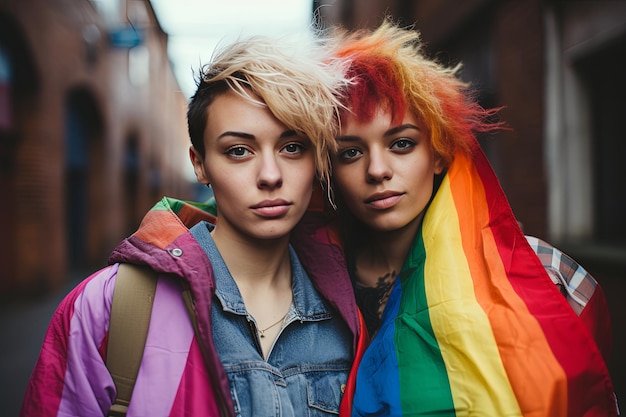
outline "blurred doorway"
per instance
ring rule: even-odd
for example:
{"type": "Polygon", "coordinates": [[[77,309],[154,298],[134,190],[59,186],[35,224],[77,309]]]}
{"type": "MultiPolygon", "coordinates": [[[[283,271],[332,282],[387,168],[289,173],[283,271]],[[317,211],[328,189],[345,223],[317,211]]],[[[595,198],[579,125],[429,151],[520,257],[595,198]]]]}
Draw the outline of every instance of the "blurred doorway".
{"type": "Polygon", "coordinates": [[[623,73],[623,54],[626,49],[626,34],[620,38],[606,44],[600,49],[586,57],[578,63],[578,68],[589,98],[591,115],[591,144],[593,173],[594,239],[597,243],[625,245],[626,241],[626,193],[624,193],[624,178],[626,178],[626,136],[624,126],[626,111],[626,79],[623,73]]]}
{"type": "Polygon", "coordinates": [[[65,104],[66,139],[65,158],[65,216],[67,236],[66,240],[68,268],[73,269],[88,267],[96,262],[99,255],[101,238],[104,232],[101,212],[104,208],[103,184],[105,156],[102,134],[103,124],[96,104],[90,93],[83,89],[75,89],[68,94],[65,104]]]}

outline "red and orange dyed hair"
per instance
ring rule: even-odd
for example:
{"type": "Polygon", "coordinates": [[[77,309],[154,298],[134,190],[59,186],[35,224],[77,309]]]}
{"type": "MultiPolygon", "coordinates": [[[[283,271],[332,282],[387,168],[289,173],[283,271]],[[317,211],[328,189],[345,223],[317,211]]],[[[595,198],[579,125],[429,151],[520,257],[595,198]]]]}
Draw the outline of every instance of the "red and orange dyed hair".
{"type": "Polygon", "coordinates": [[[347,75],[352,81],[342,99],[347,111],[360,122],[371,121],[380,107],[390,112],[395,123],[401,121],[407,110],[413,111],[429,133],[433,149],[449,165],[457,152],[470,153],[475,133],[493,130],[503,127],[499,124],[486,121],[498,110],[485,110],[474,100],[468,85],[456,77],[459,67],[448,68],[425,56],[419,32],[409,28],[400,28],[386,19],[375,31],[362,30],[340,36],[335,54],[338,58],[347,60],[347,75]]]}

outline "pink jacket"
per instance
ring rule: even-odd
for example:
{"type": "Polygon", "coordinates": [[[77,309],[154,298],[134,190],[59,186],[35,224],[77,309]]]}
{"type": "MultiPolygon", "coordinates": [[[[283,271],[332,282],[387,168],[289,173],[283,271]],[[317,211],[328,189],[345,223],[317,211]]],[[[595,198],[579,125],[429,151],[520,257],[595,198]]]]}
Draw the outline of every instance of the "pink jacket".
{"type": "MultiPolygon", "coordinates": [[[[159,279],[144,354],[127,416],[229,416],[233,410],[227,375],[220,362],[212,341],[210,313],[215,286],[211,266],[204,252],[187,229],[202,220],[215,221],[211,206],[193,205],[165,197],[145,217],[138,231],[119,245],[110,257],[111,265],[95,273],[83,281],[65,297],[54,314],[44,340],[42,349],[28,385],[21,412],[21,417],[74,416],[89,416],[106,415],[116,395],[113,382],[105,364],[110,308],[119,262],[147,264],[159,273],[177,276],[179,280],[159,279]],[[181,286],[190,286],[194,298],[200,338],[196,337],[181,295],[181,286]]],[[[355,351],[358,343],[359,318],[351,284],[340,248],[332,242],[326,229],[303,221],[299,229],[296,250],[317,289],[342,316],[353,333],[355,351]]]]}

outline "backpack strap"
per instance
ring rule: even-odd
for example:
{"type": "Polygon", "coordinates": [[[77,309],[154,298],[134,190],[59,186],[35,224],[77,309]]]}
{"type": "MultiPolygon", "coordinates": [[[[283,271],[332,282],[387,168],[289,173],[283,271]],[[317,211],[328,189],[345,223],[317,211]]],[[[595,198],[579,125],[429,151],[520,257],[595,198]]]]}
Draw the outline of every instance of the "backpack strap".
{"type": "Polygon", "coordinates": [[[117,274],[111,309],[107,346],[106,364],[115,384],[117,395],[114,403],[108,413],[108,417],[122,417],[126,415],[142,358],[148,331],[153,302],[157,284],[156,273],[148,267],[122,263],[119,267],[117,274]]]}

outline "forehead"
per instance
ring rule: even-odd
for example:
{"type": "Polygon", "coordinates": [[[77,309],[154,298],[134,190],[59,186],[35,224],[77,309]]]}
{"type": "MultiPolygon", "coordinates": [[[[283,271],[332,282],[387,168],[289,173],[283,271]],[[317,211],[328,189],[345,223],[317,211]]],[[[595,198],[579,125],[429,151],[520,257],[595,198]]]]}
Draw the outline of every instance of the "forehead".
{"type": "Polygon", "coordinates": [[[246,90],[240,92],[236,92],[231,89],[227,89],[216,95],[207,108],[209,116],[222,108],[226,108],[230,109],[234,108],[251,109],[267,109],[267,107],[263,100],[257,95],[250,91],[246,90]]]}
{"type": "Polygon", "coordinates": [[[258,130],[263,131],[271,128],[283,131],[287,129],[284,124],[277,119],[259,97],[251,94],[250,96],[244,97],[232,91],[227,91],[214,99],[207,109],[207,122],[206,133],[212,135],[220,135],[222,131],[232,130],[253,133],[258,130]]]}
{"type": "Polygon", "coordinates": [[[412,110],[408,109],[399,115],[394,113],[392,109],[388,107],[378,107],[369,119],[365,120],[354,114],[346,114],[341,121],[341,134],[344,135],[347,131],[374,128],[387,130],[405,124],[411,124],[419,126],[421,129],[422,125],[417,116],[412,110]]]}

